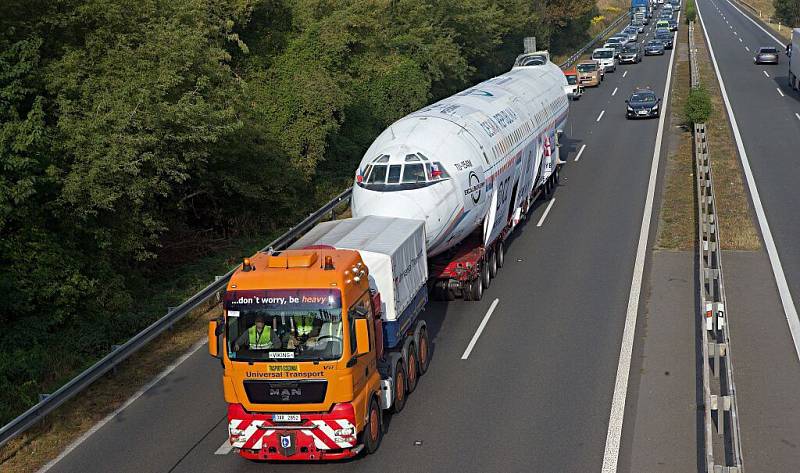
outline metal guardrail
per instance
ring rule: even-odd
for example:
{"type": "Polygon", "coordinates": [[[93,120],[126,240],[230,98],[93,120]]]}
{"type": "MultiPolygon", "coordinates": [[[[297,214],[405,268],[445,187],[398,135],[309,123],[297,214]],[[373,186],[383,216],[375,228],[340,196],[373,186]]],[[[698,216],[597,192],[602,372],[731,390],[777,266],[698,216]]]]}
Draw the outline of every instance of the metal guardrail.
{"type": "Polygon", "coordinates": [[[580,49],[566,60],[566,61],[559,65],[559,67],[563,68],[571,66],[576,61],[590,48],[605,37],[624,19],[629,17],[629,12],[625,12],[617,18],[612,23],[580,49]]]}
{"type": "MultiPolygon", "coordinates": [[[[695,123],[694,130],[695,175],[697,179],[698,225],[699,244],[698,253],[702,317],[702,367],[704,424],[704,462],[707,473],[743,473],[742,452],[729,332],[726,316],[726,298],[721,259],[720,240],[709,148],[705,123],[695,123]]],[[[700,85],[696,46],[694,40],[694,22],[689,23],[690,76],[692,89],[700,85]]]]}
{"type": "MultiPolygon", "coordinates": [[[[223,276],[217,277],[214,282],[176,307],[169,309],[166,315],[156,321],[122,345],[117,347],[89,368],[50,395],[41,395],[41,401],[0,429],[0,448],[38,422],[55,409],[82,391],[103,375],[118,365],[153,339],[167,330],[199,306],[212,300],[219,300],[219,296],[234,272],[235,268],[223,276]]],[[[329,214],[334,214],[337,207],[349,201],[353,188],[349,188],[265,247],[260,251],[278,250],[285,247],[329,214]]],[[[561,67],[568,65],[606,35],[621,21],[628,16],[627,11],[567,60],[561,67]]]]}
{"type": "MultiPolygon", "coordinates": [[[[225,288],[236,267],[223,276],[217,277],[215,281],[188,299],[177,307],[170,308],[165,316],[156,321],[122,345],[117,347],[107,355],[53,393],[42,397],[38,403],[0,429],[0,447],[36,423],[53,410],[79,393],[100,377],[115,367],[156,337],[169,329],[177,322],[193,311],[197,307],[212,300],[218,301],[221,293],[225,288]]],[[[265,247],[262,251],[278,250],[286,247],[314,225],[329,215],[334,219],[337,208],[350,200],[352,188],[348,188],[302,221],[265,247]]]]}

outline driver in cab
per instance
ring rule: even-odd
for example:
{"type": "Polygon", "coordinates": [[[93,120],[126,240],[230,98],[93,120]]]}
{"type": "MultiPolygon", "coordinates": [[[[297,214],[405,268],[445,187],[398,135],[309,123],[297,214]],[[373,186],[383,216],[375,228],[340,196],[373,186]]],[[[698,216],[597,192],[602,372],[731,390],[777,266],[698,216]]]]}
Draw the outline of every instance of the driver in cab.
{"type": "Polygon", "coordinates": [[[254,324],[246,331],[241,334],[235,342],[234,347],[235,351],[239,351],[243,347],[253,350],[265,350],[273,347],[272,334],[272,328],[266,325],[264,316],[256,316],[254,324]]]}

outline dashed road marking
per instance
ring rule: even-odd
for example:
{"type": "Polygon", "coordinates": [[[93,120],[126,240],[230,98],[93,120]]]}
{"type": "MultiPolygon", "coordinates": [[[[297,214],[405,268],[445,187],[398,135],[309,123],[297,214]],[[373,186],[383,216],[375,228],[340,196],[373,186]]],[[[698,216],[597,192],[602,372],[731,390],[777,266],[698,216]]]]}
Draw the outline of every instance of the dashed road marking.
{"type": "Polygon", "coordinates": [[[782,96],[780,97],[784,97],[785,96],[783,92],[780,89],[780,88],[775,89],[777,90],[777,92],[782,96]]]}
{"type": "Polygon", "coordinates": [[[556,199],[552,198],[549,203],[540,219],[537,224],[537,227],[541,227],[543,224],[551,209],[554,204],[556,199]]]}
{"type": "Polygon", "coordinates": [[[800,113],[795,113],[795,117],[796,116],[799,121],[800,119],[800,113]]]}
{"type": "Polygon", "coordinates": [[[749,53],[750,51],[750,50],[748,46],[745,46],[745,48],[749,53]]]}
{"type": "Polygon", "coordinates": [[[768,71],[761,71],[763,72],[765,76],[769,78],[770,77],[768,73],[766,72],[768,71]]]}
{"type": "Polygon", "coordinates": [[[605,112],[605,110],[602,110],[598,117],[597,116],[596,122],[599,122],[602,118],[605,112]]]}
{"type": "Polygon", "coordinates": [[[574,160],[575,162],[579,161],[580,158],[586,147],[585,143],[580,149],[577,154],[574,160]]]}
{"type": "Polygon", "coordinates": [[[628,71],[627,70],[625,71],[624,72],[622,76],[623,78],[627,75],[628,71]]]}
{"type": "Polygon", "coordinates": [[[499,302],[499,299],[495,299],[492,303],[486,314],[482,320],[479,326],[461,358],[462,360],[466,360],[469,356],[477,341],[485,327],[488,321],[499,302]]]}
{"type": "Polygon", "coordinates": [[[615,89],[613,91],[611,95],[614,96],[616,93],[618,89],[616,86],[615,89]]]}

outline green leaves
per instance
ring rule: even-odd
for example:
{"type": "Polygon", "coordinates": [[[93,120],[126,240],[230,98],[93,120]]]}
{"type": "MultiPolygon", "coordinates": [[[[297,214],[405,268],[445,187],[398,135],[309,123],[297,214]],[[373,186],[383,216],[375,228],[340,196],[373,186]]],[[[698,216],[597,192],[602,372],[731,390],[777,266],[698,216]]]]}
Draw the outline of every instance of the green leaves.
{"type": "Polygon", "coordinates": [[[712,111],[712,105],[709,92],[701,85],[691,89],[685,103],[683,113],[686,120],[689,124],[705,123],[708,119],[712,111]]]}

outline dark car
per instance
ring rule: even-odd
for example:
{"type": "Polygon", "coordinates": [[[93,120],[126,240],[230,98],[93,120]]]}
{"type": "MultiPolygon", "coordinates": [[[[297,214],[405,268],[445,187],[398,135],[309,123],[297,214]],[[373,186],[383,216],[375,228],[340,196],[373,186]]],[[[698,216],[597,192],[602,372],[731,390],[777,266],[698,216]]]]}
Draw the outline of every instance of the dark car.
{"type": "Polygon", "coordinates": [[[619,64],[628,63],[637,63],[641,62],[642,58],[642,54],[640,46],[636,43],[631,43],[624,46],[619,56],[619,64]]]}
{"type": "Polygon", "coordinates": [[[626,118],[648,118],[660,116],[660,107],[661,101],[651,89],[637,89],[626,101],[626,118]]]}
{"type": "Polygon", "coordinates": [[[655,39],[661,41],[664,46],[664,49],[673,49],[673,34],[668,32],[656,32],[655,39]]]}
{"type": "Polygon", "coordinates": [[[661,41],[657,39],[653,39],[648,42],[645,46],[645,55],[665,55],[665,49],[664,45],[661,41]]]}
{"type": "Polygon", "coordinates": [[[670,22],[669,23],[669,27],[670,31],[677,31],[678,27],[678,23],[676,19],[670,19],[666,21],[670,22]]]}
{"type": "Polygon", "coordinates": [[[779,54],[777,48],[773,47],[760,47],[755,57],[755,64],[779,64],[779,54]]]}

